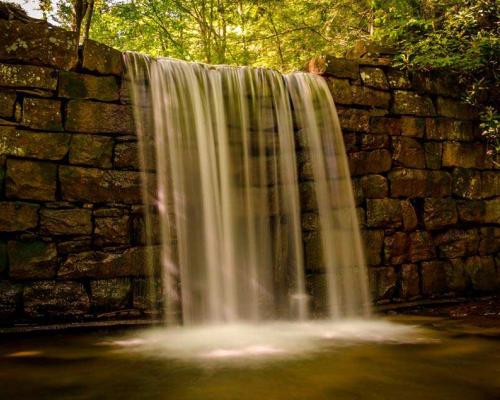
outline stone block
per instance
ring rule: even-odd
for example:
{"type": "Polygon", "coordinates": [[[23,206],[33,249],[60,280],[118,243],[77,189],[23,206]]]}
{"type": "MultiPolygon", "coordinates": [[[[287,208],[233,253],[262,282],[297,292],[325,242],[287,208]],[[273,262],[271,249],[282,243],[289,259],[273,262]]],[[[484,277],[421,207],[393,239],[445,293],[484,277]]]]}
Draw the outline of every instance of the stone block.
{"type": "Polygon", "coordinates": [[[486,226],[488,227],[480,227],[480,234],[479,255],[485,255],[492,254],[500,252],[500,227],[486,226]]]}
{"type": "Polygon", "coordinates": [[[389,148],[390,140],[388,135],[377,134],[373,134],[367,133],[369,134],[361,134],[361,150],[367,151],[378,149],[389,148]]]}
{"type": "Polygon", "coordinates": [[[407,137],[398,137],[393,139],[393,159],[396,165],[412,168],[425,168],[425,154],[424,150],[422,146],[417,140],[407,137]]]}
{"type": "Polygon", "coordinates": [[[438,142],[426,142],[424,145],[425,158],[425,162],[426,168],[435,170],[439,170],[441,168],[442,152],[442,144],[438,142]]]}
{"type": "Polygon", "coordinates": [[[384,262],[388,264],[402,264],[407,261],[408,255],[408,250],[409,242],[408,235],[403,232],[395,232],[393,235],[385,237],[384,244],[384,262]]]}
{"type": "Polygon", "coordinates": [[[454,168],[452,176],[452,184],[453,194],[461,198],[472,200],[482,199],[482,188],[481,173],[475,170],[462,168],[454,168]]]}
{"type": "Polygon", "coordinates": [[[389,174],[391,193],[391,197],[406,197],[410,198],[423,197],[446,197],[451,195],[451,185],[452,181],[449,173],[442,171],[432,171],[412,169],[406,169],[402,168],[393,170],[389,174]]]}
{"type": "Polygon", "coordinates": [[[352,176],[371,174],[376,174],[389,171],[392,165],[391,153],[385,149],[380,149],[367,152],[363,152],[349,153],[348,158],[350,171],[352,176]]]}
{"type": "Polygon", "coordinates": [[[92,234],[91,210],[73,208],[75,209],[42,209],[40,213],[41,230],[44,234],[53,235],[88,235],[92,234]]]}
{"type": "Polygon", "coordinates": [[[95,245],[99,246],[115,244],[117,245],[130,243],[129,216],[123,216],[121,217],[109,217],[95,218],[94,243],[95,245]]]}
{"type": "Polygon", "coordinates": [[[323,255],[320,235],[318,231],[311,231],[303,234],[304,252],[305,268],[309,271],[324,271],[325,267],[323,255]]]}
{"type": "Polygon", "coordinates": [[[447,262],[439,261],[426,261],[421,264],[422,287],[422,291],[425,296],[438,296],[443,294],[447,292],[447,280],[446,267],[448,264],[447,262]]]}
{"type": "Polygon", "coordinates": [[[18,20],[0,20],[0,60],[12,62],[19,61],[25,63],[55,67],[61,69],[70,69],[76,66],[78,41],[76,33],[61,29],[41,21],[37,23],[25,23],[18,20]]]}
{"type": "Polygon", "coordinates": [[[13,319],[15,316],[17,311],[18,305],[20,302],[22,289],[21,285],[15,284],[11,282],[5,281],[0,281],[0,320],[3,322],[13,319]]]}
{"type": "Polygon", "coordinates": [[[485,201],[485,208],[484,221],[485,223],[500,224],[500,198],[485,201]]]}
{"type": "Polygon", "coordinates": [[[10,159],[7,162],[6,185],[6,196],[9,198],[29,200],[50,201],[55,200],[56,186],[56,179],[57,167],[55,164],[21,160],[10,159]]]}
{"type": "Polygon", "coordinates": [[[11,91],[0,91],[0,117],[5,118],[13,118],[14,116],[16,100],[16,96],[15,92],[11,91]]]}
{"type": "Polygon", "coordinates": [[[461,293],[465,292],[469,284],[469,278],[465,270],[465,265],[464,261],[460,258],[456,258],[454,259],[450,259],[450,262],[445,263],[446,280],[448,289],[455,293],[461,293]]]}
{"type": "Polygon", "coordinates": [[[452,176],[448,172],[442,171],[428,171],[427,190],[427,196],[432,197],[446,197],[451,196],[452,190],[452,176]]]}
{"type": "Polygon", "coordinates": [[[86,74],[82,74],[68,71],[61,71],[59,74],[59,78],[58,93],[59,97],[74,99],[86,99],[104,101],[115,101],[119,99],[119,88],[116,77],[112,76],[95,76],[86,74]]]}
{"type": "Polygon", "coordinates": [[[466,230],[460,229],[450,229],[450,230],[437,234],[434,238],[434,242],[438,249],[439,257],[444,258],[451,259],[459,257],[468,256],[477,254],[479,243],[479,235],[477,229],[470,229],[466,230]]]}
{"type": "Polygon", "coordinates": [[[410,299],[420,296],[420,278],[417,264],[403,264],[401,267],[401,297],[405,299],[410,299]]]}
{"type": "Polygon", "coordinates": [[[362,86],[353,85],[351,88],[352,95],[350,104],[389,109],[391,98],[391,93],[380,90],[373,89],[368,87],[362,86]]]}
{"type": "Polygon", "coordinates": [[[8,259],[7,244],[5,240],[0,240],[0,276],[6,275],[6,274],[8,267],[8,259]]]}
{"type": "Polygon", "coordinates": [[[400,201],[395,199],[369,199],[367,202],[367,224],[369,227],[380,228],[398,228],[402,226],[402,213],[400,201]]]}
{"type": "Polygon", "coordinates": [[[493,257],[487,256],[475,256],[473,257],[469,257],[465,262],[465,269],[474,290],[482,292],[490,292],[496,289],[496,278],[497,280],[495,264],[493,257]]]}
{"type": "Polygon", "coordinates": [[[129,204],[142,204],[141,189],[141,177],[139,172],[102,170],[98,169],[64,166],[59,167],[59,177],[61,186],[62,198],[67,201],[76,201],[94,203],[110,203],[115,202],[129,204]]]}
{"type": "Polygon", "coordinates": [[[369,121],[369,132],[376,134],[385,134],[393,136],[401,135],[402,127],[401,118],[388,117],[378,116],[372,116],[369,121]]]}
{"type": "Polygon", "coordinates": [[[426,124],[426,138],[430,140],[445,140],[465,142],[470,142],[479,139],[475,128],[471,121],[465,121],[442,118],[437,119],[427,119],[426,124]]]}
{"type": "Polygon", "coordinates": [[[392,108],[392,112],[396,114],[408,115],[425,116],[431,116],[435,115],[435,110],[432,101],[429,97],[420,95],[416,93],[410,91],[406,91],[396,90],[394,93],[394,100],[392,108]]]}
{"type": "Polygon", "coordinates": [[[57,73],[54,69],[27,65],[0,64],[0,86],[6,87],[25,88],[29,88],[51,90],[56,90],[57,86],[57,73]]]}
{"type": "Polygon", "coordinates": [[[123,67],[122,53],[117,50],[105,45],[92,40],[85,40],[83,47],[83,60],[82,67],[87,70],[93,71],[103,75],[112,75],[121,76],[124,68],[123,67]]]}
{"type": "Polygon", "coordinates": [[[383,230],[365,230],[361,232],[364,246],[366,261],[367,265],[372,266],[381,265],[381,256],[384,239],[384,234],[383,230]]]}
{"type": "Polygon", "coordinates": [[[134,133],[132,111],[129,105],[113,104],[80,100],[71,100],[68,104],[66,122],[65,126],[67,131],[89,133],[102,133],[125,134],[134,133]]]}
{"type": "Polygon", "coordinates": [[[400,121],[401,121],[401,135],[409,137],[423,138],[425,133],[425,127],[426,123],[424,118],[419,118],[403,116],[400,121]]]}
{"type": "Polygon", "coordinates": [[[431,237],[428,232],[422,231],[417,231],[409,234],[410,241],[409,244],[409,261],[413,263],[420,261],[424,261],[432,259],[436,257],[436,253],[434,245],[431,237]]]}
{"type": "Polygon", "coordinates": [[[339,107],[337,110],[340,123],[342,129],[347,131],[368,132],[369,130],[370,112],[366,110],[357,109],[349,108],[347,109],[339,107]]]}
{"type": "Polygon", "coordinates": [[[25,286],[23,294],[24,312],[25,316],[29,318],[43,318],[48,319],[65,317],[73,319],[88,313],[90,308],[90,302],[87,294],[82,284],[77,282],[68,282],[42,281],[25,286]]]}
{"type": "Polygon", "coordinates": [[[355,80],[359,79],[359,64],[355,61],[342,58],[337,58],[329,56],[317,56],[309,62],[307,67],[308,71],[317,74],[323,74],[328,76],[332,76],[340,78],[347,78],[355,80]]]}
{"type": "Polygon", "coordinates": [[[20,232],[36,228],[38,224],[38,213],[39,205],[35,204],[20,202],[0,202],[0,232],[20,232]]]}
{"type": "Polygon", "coordinates": [[[387,78],[389,85],[391,89],[409,89],[413,86],[406,72],[392,68],[387,71],[387,78]]]}
{"type": "Polygon", "coordinates": [[[437,97],[437,112],[439,116],[450,117],[448,118],[464,119],[468,120],[477,118],[478,114],[477,109],[470,105],[459,101],[460,100],[450,99],[451,98],[437,97]]]}
{"type": "Polygon", "coordinates": [[[70,135],[62,132],[35,132],[17,129],[13,126],[0,126],[0,155],[12,156],[30,158],[45,160],[60,160],[64,158],[68,152],[70,139],[70,135]]]}
{"type": "Polygon", "coordinates": [[[75,254],[70,254],[58,271],[58,278],[65,279],[95,278],[100,279],[125,277],[148,276],[152,274],[147,263],[148,255],[147,251],[152,251],[153,267],[153,271],[158,271],[159,265],[159,248],[134,247],[125,250],[119,249],[115,252],[92,251],[75,254]]]}
{"type": "Polygon", "coordinates": [[[53,131],[59,131],[63,130],[62,125],[61,106],[61,102],[57,100],[34,98],[25,98],[23,104],[23,110],[22,125],[34,129],[53,131]]]}
{"type": "Polygon", "coordinates": [[[131,292],[132,288],[130,279],[110,279],[108,280],[95,280],[90,282],[91,290],[91,305],[94,309],[101,310],[113,310],[127,308],[131,300],[131,292]]]}
{"type": "Polygon", "coordinates": [[[388,196],[388,185],[387,178],[381,175],[368,175],[362,177],[360,181],[363,194],[365,198],[375,199],[374,198],[380,199],[384,198],[388,196]]]}
{"type": "Polygon", "coordinates": [[[55,244],[37,240],[35,241],[9,241],[7,246],[9,259],[9,277],[16,280],[55,279],[57,264],[57,253],[55,244]]]}
{"type": "Polygon", "coordinates": [[[137,142],[123,142],[115,144],[114,153],[114,167],[120,169],[127,169],[138,170],[140,167],[139,162],[138,151],[139,151],[137,142]]]}
{"type": "Polygon", "coordinates": [[[484,202],[480,201],[457,201],[457,205],[459,220],[463,222],[467,222],[480,223],[483,221],[485,212],[485,206],[484,202]]]}
{"type": "Polygon", "coordinates": [[[384,72],[381,68],[371,67],[361,67],[360,70],[361,79],[364,85],[386,90],[389,89],[389,84],[387,80],[386,76],[384,72]]]}
{"type": "Polygon", "coordinates": [[[426,229],[431,230],[441,229],[457,223],[458,219],[458,215],[455,200],[451,199],[435,198],[426,198],[424,204],[424,222],[426,229]]]}
{"type": "Polygon", "coordinates": [[[418,92],[424,92],[437,95],[441,95],[453,97],[457,97],[463,88],[458,87],[458,83],[457,78],[448,73],[442,73],[434,71],[430,72],[427,71],[419,73],[414,73],[412,77],[413,85],[418,92]]]}
{"type": "Polygon", "coordinates": [[[376,267],[369,269],[370,286],[372,294],[372,296],[375,301],[386,300],[390,299],[396,295],[397,291],[397,273],[393,267],[376,267]]]}
{"type": "Polygon", "coordinates": [[[416,229],[418,225],[418,218],[415,209],[410,201],[404,199],[401,203],[401,207],[403,219],[403,226],[405,231],[412,231],[416,229]]]}
{"type": "Polygon", "coordinates": [[[67,255],[73,253],[81,253],[86,251],[90,251],[92,244],[92,240],[91,236],[75,237],[68,240],[62,241],[57,243],[57,248],[58,254],[63,255],[67,255]]]}
{"type": "Polygon", "coordinates": [[[485,171],[481,173],[481,197],[484,198],[496,197],[500,196],[500,171],[485,171]]]}
{"type": "Polygon", "coordinates": [[[336,104],[342,104],[347,105],[352,104],[352,94],[351,87],[350,83],[348,79],[339,79],[331,77],[326,77],[326,81],[327,83],[333,98],[336,104]]]}
{"type": "Polygon", "coordinates": [[[113,141],[112,137],[83,134],[76,134],[72,136],[72,138],[69,153],[69,163],[73,164],[91,166],[101,168],[112,168],[113,145],[113,141]]]}
{"type": "Polygon", "coordinates": [[[485,162],[485,146],[479,143],[471,144],[456,142],[445,142],[443,145],[443,158],[442,163],[443,167],[451,167],[474,168],[480,169],[484,168],[485,162]]]}

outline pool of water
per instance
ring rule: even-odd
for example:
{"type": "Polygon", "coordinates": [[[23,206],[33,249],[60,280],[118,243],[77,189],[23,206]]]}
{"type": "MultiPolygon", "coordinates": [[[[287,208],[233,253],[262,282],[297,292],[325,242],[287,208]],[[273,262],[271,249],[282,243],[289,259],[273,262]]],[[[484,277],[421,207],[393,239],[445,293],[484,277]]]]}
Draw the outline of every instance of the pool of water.
{"type": "Polygon", "coordinates": [[[210,399],[217,400],[232,399],[299,400],[335,399],[500,399],[500,319],[460,320],[399,316],[397,320],[351,321],[336,324],[321,322],[306,324],[273,323],[260,326],[240,325],[183,330],[158,328],[132,331],[41,335],[18,338],[0,338],[0,399],[210,399]]]}

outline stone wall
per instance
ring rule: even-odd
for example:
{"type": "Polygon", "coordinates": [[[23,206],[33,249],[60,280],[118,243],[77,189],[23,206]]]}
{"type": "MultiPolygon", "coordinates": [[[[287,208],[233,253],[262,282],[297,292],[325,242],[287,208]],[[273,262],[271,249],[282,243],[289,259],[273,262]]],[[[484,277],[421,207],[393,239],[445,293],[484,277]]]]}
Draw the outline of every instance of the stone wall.
{"type": "MultiPolygon", "coordinates": [[[[459,97],[463,94],[457,81],[447,74],[408,74],[390,66],[388,59],[372,57],[353,60],[321,57],[311,61],[308,67],[311,72],[322,74],[326,80],[336,103],[344,135],[355,191],[355,195],[364,237],[372,292],[377,303],[404,302],[423,299],[486,293],[500,289],[500,175],[499,166],[486,157],[485,147],[481,139],[477,110],[461,102],[459,97]]],[[[306,240],[305,251],[313,289],[321,274],[314,262],[319,243],[313,229],[306,240]]],[[[311,215],[305,215],[306,222],[311,220],[311,215]]]]}
{"type": "MultiPolygon", "coordinates": [[[[121,53],[89,40],[77,52],[74,34],[40,23],[0,20],[0,326],[20,322],[45,322],[114,318],[138,318],[150,311],[144,294],[147,278],[145,237],[137,148],[130,105],[124,83],[121,53]]],[[[385,65],[365,65],[353,60],[330,59],[311,63],[312,68],[325,75],[338,106],[355,184],[358,209],[363,226],[373,291],[377,301],[405,301],[421,298],[491,291],[498,287],[500,272],[500,221],[499,174],[484,157],[484,149],[479,139],[475,112],[458,101],[456,88],[445,79],[410,79],[400,72],[385,65]]],[[[306,265],[312,294],[321,289],[322,268],[318,261],[317,218],[312,210],[304,213],[306,265]]],[[[301,163],[302,202],[308,202],[307,165],[301,163]]]]}

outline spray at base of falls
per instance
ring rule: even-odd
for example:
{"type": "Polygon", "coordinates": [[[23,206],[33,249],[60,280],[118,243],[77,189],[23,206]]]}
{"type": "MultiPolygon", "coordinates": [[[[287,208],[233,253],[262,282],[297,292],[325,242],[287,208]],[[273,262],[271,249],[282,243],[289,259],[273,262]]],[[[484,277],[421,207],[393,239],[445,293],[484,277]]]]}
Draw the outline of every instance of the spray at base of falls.
{"type": "Polygon", "coordinates": [[[317,211],[321,249],[327,286],[326,291],[328,314],[333,319],[369,316],[370,308],[366,271],[347,160],[336,110],[325,81],[317,76],[301,73],[282,75],[275,71],[243,67],[211,66],[168,59],[154,59],[128,52],[125,56],[132,92],[143,174],[143,192],[147,211],[145,216],[148,242],[161,241],[161,290],[151,290],[161,299],[167,324],[214,324],[283,319],[307,320],[311,317],[305,277],[302,223],[302,214],[306,208],[300,197],[298,151],[307,177],[308,195],[317,211]]]}

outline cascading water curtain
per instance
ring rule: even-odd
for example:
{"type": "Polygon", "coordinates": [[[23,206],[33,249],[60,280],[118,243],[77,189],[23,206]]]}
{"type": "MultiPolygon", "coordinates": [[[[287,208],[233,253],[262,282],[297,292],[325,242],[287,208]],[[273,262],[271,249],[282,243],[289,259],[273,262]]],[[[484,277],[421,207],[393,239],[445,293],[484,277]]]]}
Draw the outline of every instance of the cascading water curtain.
{"type": "Polygon", "coordinates": [[[151,291],[162,303],[167,323],[199,324],[265,320],[281,318],[304,320],[309,318],[309,297],[306,292],[295,128],[299,127],[305,153],[312,165],[314,191],[319,214],[321,243],[328,287],[328,310],[334,318],[367,315],[370,311],[365,267],[345,151],[333,101],[323,80],[307,74],[282,75],[273,70],[204,65],[168,59],[154,59],[128,52],[125,59],[131,87],[143,174],[147,239],[149,244],[159,243],[161,249],[161,290],[155,290],[153,278],[151,291]]]}

